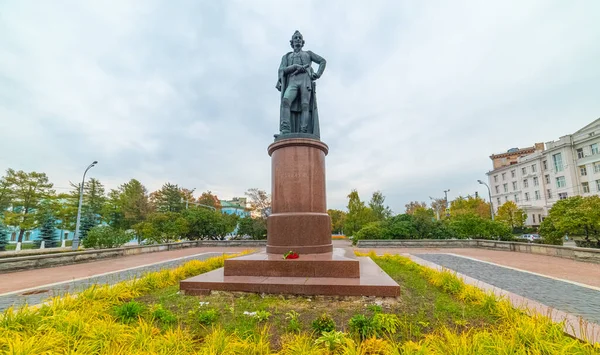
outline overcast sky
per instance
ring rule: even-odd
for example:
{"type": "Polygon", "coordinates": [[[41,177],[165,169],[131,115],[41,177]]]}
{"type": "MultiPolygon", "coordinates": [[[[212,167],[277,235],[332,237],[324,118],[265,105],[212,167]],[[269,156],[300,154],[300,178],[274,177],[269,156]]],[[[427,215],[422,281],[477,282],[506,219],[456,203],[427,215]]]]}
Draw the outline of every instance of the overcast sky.
{"type": "Polygon", "coordinates": [[[211,190],[223,199],[243,195],[248,188],[256,187],[270,191],[270,159],[266,150],[279,126],[279,93],[275,88],[280,57],[290,49],[289,40],[296,28],[303,33],[307,48],[327,59],[327,70],[317,83],[322,140],[330,146],[327,162],[328,207],[345,209],[349,190],[356,188],[366,201],[375,190],[381,190],[395,213],[403,212],[405,202],[443,196],[443,190],[450,189],[449,199],[479,191],[483,197],[488,193],[478,182],[492,166],[488,155],[552,140],[576,131],[600,116],[600,1],[503,1],[247,1],[50,1],[0,0],[0,168],[46,172],[59,191],[80,179],[84,168],[95,159],[100,163],[88,173],[112,189],[134,177],[153,192],[166,181],[199,191],[211,190]]]}

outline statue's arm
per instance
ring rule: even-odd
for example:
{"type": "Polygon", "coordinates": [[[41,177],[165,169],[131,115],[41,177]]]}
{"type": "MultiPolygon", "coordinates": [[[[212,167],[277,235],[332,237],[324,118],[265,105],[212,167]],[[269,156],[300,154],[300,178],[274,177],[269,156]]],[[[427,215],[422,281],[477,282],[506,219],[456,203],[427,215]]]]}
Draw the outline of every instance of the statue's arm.
{"type": "Polygon", "coordinates": [[[319,66],[319,67],[315,77],[320,78],[324,71],[326,66],[326,60],[322,57],[318,55],[311,51],[308,51],[309,54],[312,61],[320,65],[319,66]]]}

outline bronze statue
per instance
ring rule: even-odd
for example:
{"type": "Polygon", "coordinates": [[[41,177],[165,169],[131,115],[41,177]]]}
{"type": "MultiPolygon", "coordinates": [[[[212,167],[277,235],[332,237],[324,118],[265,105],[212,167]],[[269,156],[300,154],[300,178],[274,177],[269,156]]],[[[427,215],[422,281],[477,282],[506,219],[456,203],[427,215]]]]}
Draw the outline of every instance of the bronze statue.
{"type": "Polygon", "coordinates": [[[320,139],[319,123],[316,96],[316,88],[315,81],[325,72],[326,60],[311,51],[303,51],[304,41],[301,33],[297,30],[293,35],[289,45],[294,49],[283,56],[278,73],[278,81],[276,87],[281,93],[280,120],[280,135],[275,136],[282,139],[284,135],[297,133],[313,135],[315,139],[320,139]],[[319,64],[318,72],[314,72],[311,66],[312,62],[319,64]]]}

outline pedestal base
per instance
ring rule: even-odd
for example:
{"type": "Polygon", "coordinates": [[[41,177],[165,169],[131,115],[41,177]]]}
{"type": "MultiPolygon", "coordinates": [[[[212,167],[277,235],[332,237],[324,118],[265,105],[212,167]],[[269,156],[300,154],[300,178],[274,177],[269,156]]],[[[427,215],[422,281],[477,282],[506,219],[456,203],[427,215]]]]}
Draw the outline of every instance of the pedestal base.
{"type": "MultiPolygon", "coordinates": [[[[226,276],[231,272],[226,266],[216,270],[184,280],[180,282],[180,290],[187,295],[208,295],[212,290],[227,291],[234,291],[275,294],[314,295],[363,296],[396,297],[400,295],[400,286],[380,268],[377,264],[367,257],[356,258],[359,269],[359,277],[334,277],[317,277],[313,276],[287,277],[267,276],[271,271],[265,270],[266,275],[252,276],[226,276]]],[[[259,267],[251,266],[255,270],[259,270],[259,267]]],[[[230,259],[226,261],[233,261],[236,259],[230,259]]],[[[281,260],[287,262],[293,260],[281,260]]],[[[249,262],[259,262],[259,260],[249,262]]],[[[289,265],[299,265],[291,263],[289,265]]]]}

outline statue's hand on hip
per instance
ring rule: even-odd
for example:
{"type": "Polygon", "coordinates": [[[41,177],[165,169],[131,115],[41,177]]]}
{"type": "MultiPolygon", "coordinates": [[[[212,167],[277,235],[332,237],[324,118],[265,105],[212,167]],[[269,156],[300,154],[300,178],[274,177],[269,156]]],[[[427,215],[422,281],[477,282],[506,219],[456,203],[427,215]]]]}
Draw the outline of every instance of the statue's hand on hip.
{"type": "Polygon", "coordinates": [[[318,74],[313,72],[311,75],[311,79],[314,80],[315,80],[319,79],[319,75],[318,74]]]}

